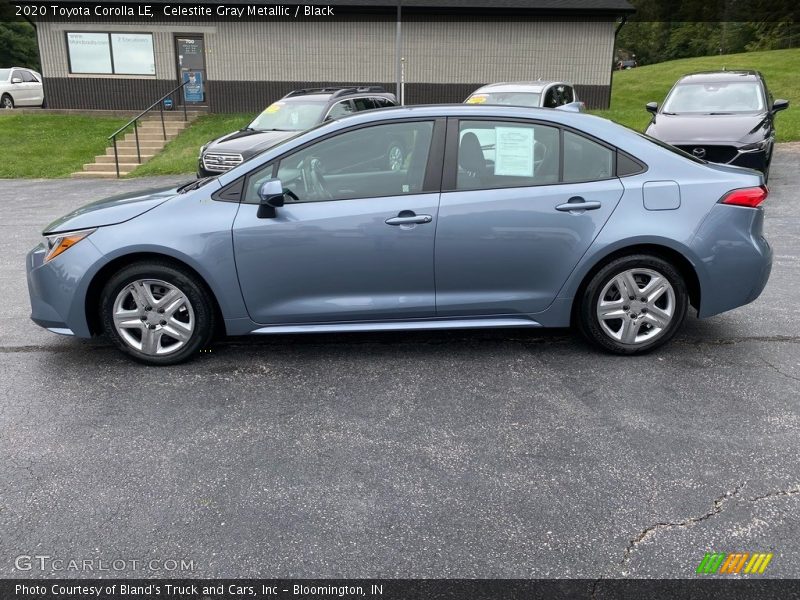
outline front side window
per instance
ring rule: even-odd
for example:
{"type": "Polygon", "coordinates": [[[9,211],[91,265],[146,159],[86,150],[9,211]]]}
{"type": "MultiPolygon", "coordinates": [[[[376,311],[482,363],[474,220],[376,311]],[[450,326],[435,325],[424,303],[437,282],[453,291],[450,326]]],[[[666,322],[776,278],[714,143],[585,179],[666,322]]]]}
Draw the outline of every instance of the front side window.
{"type": "Polygon", "coordinates": [[[362,111],[370,110],[375,108],[375,104],[373,102],[371,98],[357,98],[352,101],[355,107],[355,111],[359,112],[362,111]]]}
{"type": "Polygon", "coordinates": [[[479,121],[461,121],[459,134],[458,163],[456,186],[457,190],[472,190],[511,187],[521,187],[557,183],[559,179],[559,132],[557,128],[544,125],[513,122],[479,121]]]}
{"type": "MultiPolygon", "coordinates": [[[[400,123],[375,125],[346,132],[313,144],[279,160],[277,175],[285,189],[292,191],[298,198],[297,202],[307,202],[406,195],[422,192],[433,130],[433,121],[416,121],[400,123]],[[398,163],[398,149],[401,158],[398,163]]],[[[258,190],[261,183],[272,176],[272,166],[266,166],[249,176],[245,198],[245,202],[258,202],[258,190]]],[[[287,203],[294,201],[287,197],[287,203]]]]}
{"type": "Polygon", "coordinates": [[[67,48],[71,73],[82,74],[155,75],[155,66],[153,44],[152,34],[78,32],[67,32],[67,48]]]}
{"type": "Polygon", "coordinates": [[[38,81],[35,76],[31,72],[27,71],[22,71],[22,78],[23,82],[32,83],[38,83],[38,81]]]}
{"type": "Polygon", "coordinates": [[[345,100],[347,101],[340,102],[334,105],[330,110],[328,114],[327,119],[335,119],[340,118],[353,113],[353,108],[350,100],[345,100]]]}
{"type": "Polygon", "coordinates": [[[11,77],[12,80],[17,79],[24,81],[23,72],[20,70],[14,70],[11,77]]]}
{"type": "Polygon", "coordinates": [[[764,110],[764,99],[760,85],[756,82],[746,82],[683,83],[676,86],[665,101],[662,111],[666,113],[677,114],[691,113],[700,114],[739,113],[744,112],[759,112],[764,110]]]}

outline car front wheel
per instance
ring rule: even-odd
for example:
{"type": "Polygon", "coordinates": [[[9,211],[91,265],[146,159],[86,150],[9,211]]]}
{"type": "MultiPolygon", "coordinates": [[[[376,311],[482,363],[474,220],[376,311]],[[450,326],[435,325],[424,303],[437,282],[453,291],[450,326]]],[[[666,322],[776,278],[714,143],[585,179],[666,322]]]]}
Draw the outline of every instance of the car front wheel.
{"type": "Polygon", "coordinates": [[[100,303],[101,317],[104,331],[120,350],[141,362],[152,365],[169,365],[181,363],[191,358],[210,343],[214,330],[214,309],[210,294],[190,273],[168,263],[135,263],[124,268],[110,279],[103,290],[100,303]]]}
{"type": "Polygon", "coordinates": [[[613,353],[630,355],[650,351],[668,342],[679,329],[685,317],[688,305],[688,294],[685,282],[681,274],[672,264],[661,258],[649,255],[634,255],[617,259],[604,266],[590,280],[580,300],[579,313],[579,325],[582,332],[593,343],[613,353]]]}

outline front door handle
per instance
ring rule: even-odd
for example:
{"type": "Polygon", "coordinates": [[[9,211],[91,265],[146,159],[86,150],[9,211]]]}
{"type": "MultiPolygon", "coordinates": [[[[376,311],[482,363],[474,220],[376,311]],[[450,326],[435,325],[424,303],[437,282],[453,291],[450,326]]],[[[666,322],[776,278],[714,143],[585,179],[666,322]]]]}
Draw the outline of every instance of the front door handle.
{"type": "Polygon", "coordinates": [[[432,222],[432,215],[417,215],[413,214],[408,216],[399,216],[386,219],[385,223],[389,225],[395,226],[415,224],[423,224],[432,222]]]}
{"type": "Polygon", "coordinates": [[[560,204],[555,207],[556,210],[564,212],[568,212],[581,213],[587,210],[595,210],[601,208],[601,202],[597,201],[587,201],[583,198],[579,196],[576,196],[569,199],[566,203],[560,204]]]}

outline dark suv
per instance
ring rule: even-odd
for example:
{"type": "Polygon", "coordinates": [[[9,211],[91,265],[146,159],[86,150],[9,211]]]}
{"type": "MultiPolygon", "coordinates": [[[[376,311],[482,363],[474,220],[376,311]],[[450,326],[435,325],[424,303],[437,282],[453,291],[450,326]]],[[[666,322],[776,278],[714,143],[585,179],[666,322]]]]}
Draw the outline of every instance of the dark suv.
{"type": "MultiPolygon", "coordinates": [[[[201,148],[198,163],[198,177],[215,176],[236,166],[244,160],[298,133],[323,122],[367,110],[397,106],[396,97],[379,86],[361,87],[334,87],[301,89],[293,91],[269,106],[245,128],[213,140],[201,148]]],[[[388,160],[402,165],[405,159],[405,147],[401,144],[386,149],[388,160]]]]}
{"type": "Polygon", "coordinates": [[[704,160],[756,169],[768,175],[776,133],[775,128],[775,114],[789,106],[788,100],[773,98],[761,73],[754,71],[719,71],[688,74],[677,81],[660,107],[655,101],[645,106],[653,115],[645,133],[704,160]]]}

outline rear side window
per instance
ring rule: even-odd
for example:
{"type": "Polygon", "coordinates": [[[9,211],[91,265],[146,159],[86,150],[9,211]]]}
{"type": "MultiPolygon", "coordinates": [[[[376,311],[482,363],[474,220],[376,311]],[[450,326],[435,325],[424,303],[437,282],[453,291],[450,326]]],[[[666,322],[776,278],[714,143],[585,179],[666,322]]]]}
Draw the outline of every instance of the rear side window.
{"type": "Polygon", "coordinates": [[[563,181],[566,183],[601,180],[613,177],[615,153],[610,149],[589,139],[569,131],[564,131],[564,158],[563,181]]]}
{"type": "Polygon", "coordinates": [[[525,187],[559,182],[559,129],[545,125],[492,121],[461,121],[459,134],[458,163],[456,190],[473,190],[512,187],[525,187]]]}
{"type": "Polygon", "coordinates": [[[373,100],[377,108],[384,108],[394,106],[396,105],[393,102],[386,98],[380,97],[376,97],[371,100],[373,100]]]}

